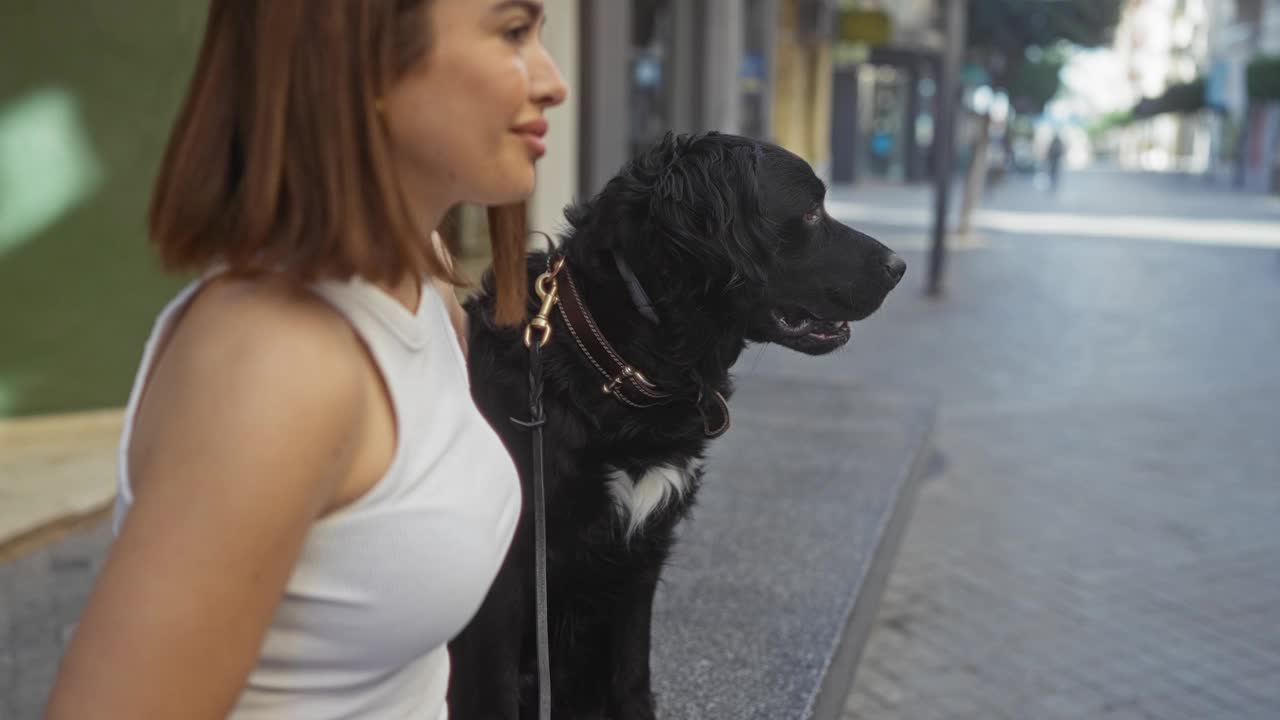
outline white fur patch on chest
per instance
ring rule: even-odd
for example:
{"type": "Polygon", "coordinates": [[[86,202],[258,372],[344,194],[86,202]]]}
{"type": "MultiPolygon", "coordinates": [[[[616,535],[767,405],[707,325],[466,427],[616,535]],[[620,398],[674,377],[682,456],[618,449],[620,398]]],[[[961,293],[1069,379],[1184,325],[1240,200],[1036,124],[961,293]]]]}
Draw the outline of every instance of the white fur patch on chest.
{"type": "Polygon", "coordinates": [[[612,471],[608,487],[620,516],[626,524],[626,537],[630,538],[643,526],[648,517],[673,499],[679,500],[688,492],[691,482],[691,474],[688,467],[677,467],[669,465],[659,465],[647,469],[642,476],[635,478],[621,470],[612,471]]]}

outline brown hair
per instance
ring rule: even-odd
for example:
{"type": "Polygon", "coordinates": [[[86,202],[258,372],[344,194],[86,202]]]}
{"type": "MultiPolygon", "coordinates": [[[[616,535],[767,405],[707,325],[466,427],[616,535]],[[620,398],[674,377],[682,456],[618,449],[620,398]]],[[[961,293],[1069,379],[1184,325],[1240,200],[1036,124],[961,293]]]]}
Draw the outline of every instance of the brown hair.
{"type": "MultiPolygon", "coordinates": [[[[425,58],[430,42],[427,12],[430,0],[212,0],[199,59],[160,166],[149,215],[150,237],[167,271],[193,271],[223,260],[232,272],[253,273],[276,269],[299,282],[358,275],[372,282],[399,282],[407,273],[440,277],[458,285],[466,284],[413,225],[408,204],[394,173],[388,138],[378,117],[377,101],[401,75],[425,58]]],[[[525,316],[525,207],[519,204],[489,210],[499,323],[516,324],[525,316]]]]}

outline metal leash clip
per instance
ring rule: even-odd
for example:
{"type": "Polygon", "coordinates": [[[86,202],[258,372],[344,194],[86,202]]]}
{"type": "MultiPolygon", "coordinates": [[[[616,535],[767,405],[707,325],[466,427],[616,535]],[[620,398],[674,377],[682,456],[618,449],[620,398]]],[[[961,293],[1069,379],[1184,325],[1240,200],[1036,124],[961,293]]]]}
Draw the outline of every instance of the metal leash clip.
{"type": "Polygon", "coordinates": [[[550,340],[552,331],[550,323],[550,315],[558,300],[558,286],[555,278],[563,266],[565,261],[563,257],[557,259],[549,270],[538,277],[535,283],[535,287],[538,297],[542,300],[542,304],[538,312],[525,328],[523,338],[526,347],[532,347],[535,330],[541,332],[541,336],[538,341],[539,347],[545,347],[550,340]]]}

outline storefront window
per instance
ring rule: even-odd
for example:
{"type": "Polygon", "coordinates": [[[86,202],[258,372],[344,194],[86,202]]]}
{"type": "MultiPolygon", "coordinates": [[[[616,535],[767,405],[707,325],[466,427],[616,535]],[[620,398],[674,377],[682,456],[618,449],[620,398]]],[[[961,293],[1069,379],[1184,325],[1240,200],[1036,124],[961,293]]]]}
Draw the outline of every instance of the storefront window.
{"type": "Polygon", "coordinates": [[[888,65],[873,66],[866,74],[871,80],[863,88],[869,90],[869,117],[862,144],[868,176],[885,180],[900,181],[905,177],[906,143],[903,135],[905,114],[907,110],[907,93],[911,91],[908,75],[903,69],[888,65]]]}

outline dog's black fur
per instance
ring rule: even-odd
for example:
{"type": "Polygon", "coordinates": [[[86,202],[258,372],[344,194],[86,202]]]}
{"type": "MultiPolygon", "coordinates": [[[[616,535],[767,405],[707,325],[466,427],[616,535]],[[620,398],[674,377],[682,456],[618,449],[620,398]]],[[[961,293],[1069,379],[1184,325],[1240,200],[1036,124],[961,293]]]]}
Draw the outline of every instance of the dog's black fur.
{"type": "MultiPolygon", "coordinates": [[[[655,717],[649,669],[651,603],[679,521],[690,511],[702,474],[700,463],[708,442],[695,397],[717,391],[730,396],[730,369],[749,342],[775,342],[812,355],[832,351],[848,340],[847,322],[875,312],[906,266],[883,245],[827,216],[821,207],[825,189],[806,162],[777,146],[741,137],[712,133],[667,138],[625,166],[594,199],[565,211],[570,226],[559,247],[590,312],[619,353],[661,387],[688,399],[640,411],[601,393],[602,379],[583,357],[558,317],[544,356],[547,525],[553,715],[560,720],[606,718],[628,720],[655,717]],[[690,468],[688,491],[661,505],[631,537],[607,484],[612,472],[623,471],[634,481],[658,464],[690,468]],[[653,301],[657,325],[639,313],[613,258],[614,251],[623,257],[653,301]]],[[[453,665],[449,702],[454,720],[508,719],[537,717],[530,433],[511,419],[528,417],[528,353],[517,330],[496,327],[492,321],[492,288],[488,278],[481,294],[467,304],[473,398],[503,439],[520,471],[526,501],[513,546],[478,614],[450,646],[453,665]]],[[[545,253],[530,256],[530,281],[548,267],[545,253]]],[[[530,314],[540,305],[531,292],[530,314]]]]}

